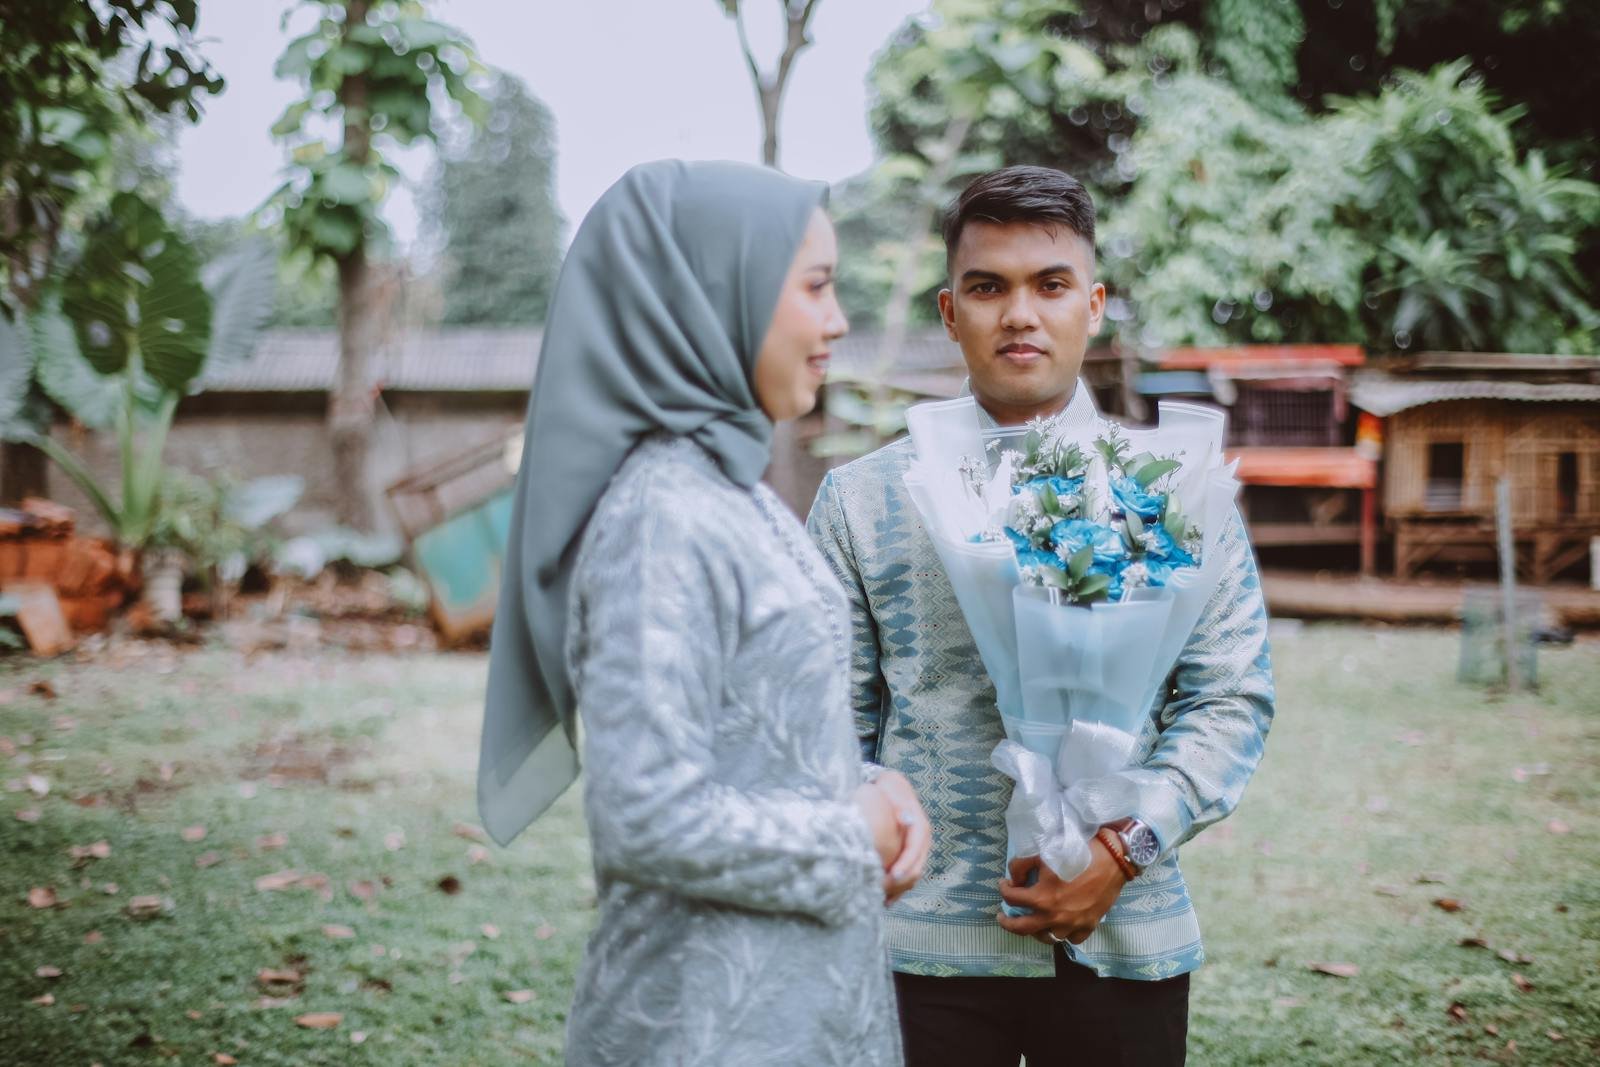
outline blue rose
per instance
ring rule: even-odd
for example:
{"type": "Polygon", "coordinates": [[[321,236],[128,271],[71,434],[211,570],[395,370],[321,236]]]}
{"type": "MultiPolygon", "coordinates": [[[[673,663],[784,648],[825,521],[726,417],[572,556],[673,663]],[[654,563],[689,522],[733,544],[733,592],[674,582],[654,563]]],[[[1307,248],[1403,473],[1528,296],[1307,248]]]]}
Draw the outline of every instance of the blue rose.
{"type": "Polygon", "coordinates": [[[1147,561],[1161,561],[1173,567],[1195,565],[1195,561],[1191,554],[1175,541],[1164,527],[1158,524],[1146,528],[1147,541],[1145,554],[1147,561]]]}
{"type": "Polygon", "coordinates": [[[1165,498],[1163,494],[1154,494],[1146,492],[1131,478],[1124,475],[1118,475],[1111,480],[1111,488],[1114,498],[1125,513],[1136,513],[1143,519],[1153,521],[1159,517],[1165,507],[1165,498]]]}
{"type": "Polygon", "coordinates": [[[1059,497],[1064,497],[1077,494],[1081,491],[1084,481],[1083,477],[1073,478],[1066,478],[1058,476],[1036,477],[1024,484],[1036,493],[1040,492],[1045,485],[1049,485],[1059,497]]]}
{"type": "Polygon", "coordinates": [[[1120,535],[1110,527],[1081,519],[1071,519],[1058,521],[1051,529],[1051,540],[1063,558],[1069,558],[1087,545],[1092,547],[1094,564],[1102,568],[1107,568],[1127,555],[1126,547],[1120,535]]]}

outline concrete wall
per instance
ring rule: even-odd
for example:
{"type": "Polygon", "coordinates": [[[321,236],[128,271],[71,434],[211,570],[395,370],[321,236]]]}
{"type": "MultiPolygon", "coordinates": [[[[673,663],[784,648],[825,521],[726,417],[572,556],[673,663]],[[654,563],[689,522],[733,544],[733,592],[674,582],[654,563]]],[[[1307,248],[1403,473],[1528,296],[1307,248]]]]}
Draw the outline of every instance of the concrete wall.
{"type": "MultiPolygon", "coordinates": [[[[226,474],[241,480],[292,473],[305,479],[305,492],[298,507],[282,523],[293,534],[333,524],[340,495],[348,490],[335,480],[322,398],[251,397],[247,404],[204,395],[184,404],[170,433],[164,458],[169,464],[202,475],[226,474]]],[[[516,432],[523,419],[523,400],[515,398],[390,398],[387,413],[381,412],[370,459],[371,478],[365,489],[383,530],[393,531],[393,519],[382,490],[407,471],[489,439],[516,432]]],[[[114,435],[60,426],[52,434],[87,463],[92,472],[114,495],[120,491],[120,459],[114,435]]],[[[49,496],[76,510],[80,529],[91,534],[107,532],[90,501],[60,469],[52,466],[49,472],[49,496]]]]}

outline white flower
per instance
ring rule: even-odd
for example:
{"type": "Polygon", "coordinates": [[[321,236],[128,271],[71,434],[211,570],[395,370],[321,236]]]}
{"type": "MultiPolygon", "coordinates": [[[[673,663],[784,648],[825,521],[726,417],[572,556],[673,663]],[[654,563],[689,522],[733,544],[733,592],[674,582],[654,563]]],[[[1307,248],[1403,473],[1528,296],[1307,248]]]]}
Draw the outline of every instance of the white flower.
{"type": "Polygon", "coordinates": [[[1135,588],[1149,585],[1149,570],[1143,562],[1134,562],[1127,565],[1123,570],[1121,575],[1124,588],[1135,588]]]}
{"type": "Polygon", "coordinates": [[[1042,516],[1038,503],[1033,493],[1024,492],[1012,497],[1008,511],[1008,524],[1020,533],[1032,533],[1042,516]]]}

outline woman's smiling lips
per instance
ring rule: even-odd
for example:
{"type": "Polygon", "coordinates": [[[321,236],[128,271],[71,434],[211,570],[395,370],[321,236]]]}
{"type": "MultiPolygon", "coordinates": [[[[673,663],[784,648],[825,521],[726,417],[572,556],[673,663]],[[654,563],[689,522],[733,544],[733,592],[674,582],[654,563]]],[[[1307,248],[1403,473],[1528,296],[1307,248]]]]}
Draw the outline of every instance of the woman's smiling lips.
{"type": "Polygon", "coordinates": [[[820,354],[809,356],[806,361],[809,368],[820,377],[825,377],[831,357],[831,352],[825,352],[820,354]]]}
{"type": "Polygon", "coordinates": [[[1018,366],[1030,365],[1044,355],[1044,351],[1038,347],[1027,343],[1010,343],[998,349],[998,354],[1008,362],[1018,366]]]}

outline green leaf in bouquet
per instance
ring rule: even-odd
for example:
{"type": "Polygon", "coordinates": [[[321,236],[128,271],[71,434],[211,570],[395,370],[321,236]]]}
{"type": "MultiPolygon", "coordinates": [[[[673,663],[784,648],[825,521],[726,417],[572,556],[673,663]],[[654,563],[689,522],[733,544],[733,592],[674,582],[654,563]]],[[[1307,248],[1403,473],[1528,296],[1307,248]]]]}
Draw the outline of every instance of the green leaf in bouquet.
{"type": "Polygon", "coordinates": [[[1050,484],[1046,483],[1038,493],[1041,509],[1045,515],[1054,518],[1060,518],[1060,504],[1058,495],[1050,484]]]}
{"type": "Polygon", "coordinates": [[[1152,460],[1137,467],[1133,479],[1142,489],[1146,489],[1156,481],[1165,475],[1177,470],[1181,465],[1176,459],[1152,460]]]}
{"type": "Polygon", "coordinates": [[[1146,464],[1155,460],[1156,458],[1152,453],[1146,452],[1141,452],[1128,457],[1124,461],[1125,468],[1131,471],[1136,471],[1146,464]]]}
{"type": "Polygon", "coordinates": [[[1029,466],[1037,462],[1040,448],[1042,444],[1042,436],[1038,430],[1029,430],[1023,438],[1023,450],[1025,461],[1029,466]]]}
{"type": "Polygon", "coordinates": [[[1084,464],[1081,449],[1075,444],[1070,444],[1058,451],[1055,475],[1065,478],[1074,477],[1080,471],[1084,464]]]}
{"type": "Polygon", "coordinates": [[[1072,555],[1068,562],[1068,572],[1073,579],[1083,579],[1088,572],[1093,560],[1093,546],[1086,544],[1072,555]]]}
{"type": "Polygon", "coordinates": [[[1169,499],[1165,515],[1162,521],[1163,528],[1174,541],[1183,541],[1187,525],[1187,519],[1179,509],[1169,499]]]}
{"type": "Polygon", "coordinates": [[[1074,584],[1064,572],[1054,566],[1042,565],[1037,570],[1044,585],[1065,591],[1071,591],[1074,584]]]}
{"type": "Polygon", "coordinates": [[[1074,591],[1074,596],[1077,601],[1085,603],[1105,597],[1110,585],[1110,577],[1103,574],[1091,574],[1078,583],[1074,591]]]}
{"type": "Polygon", "coordinates": [[[1143,520],[1136,512],[1128,511],[1125,516],[1125,525],[1132,543],[1136,543],[1146,530],[1143,520]]]}

